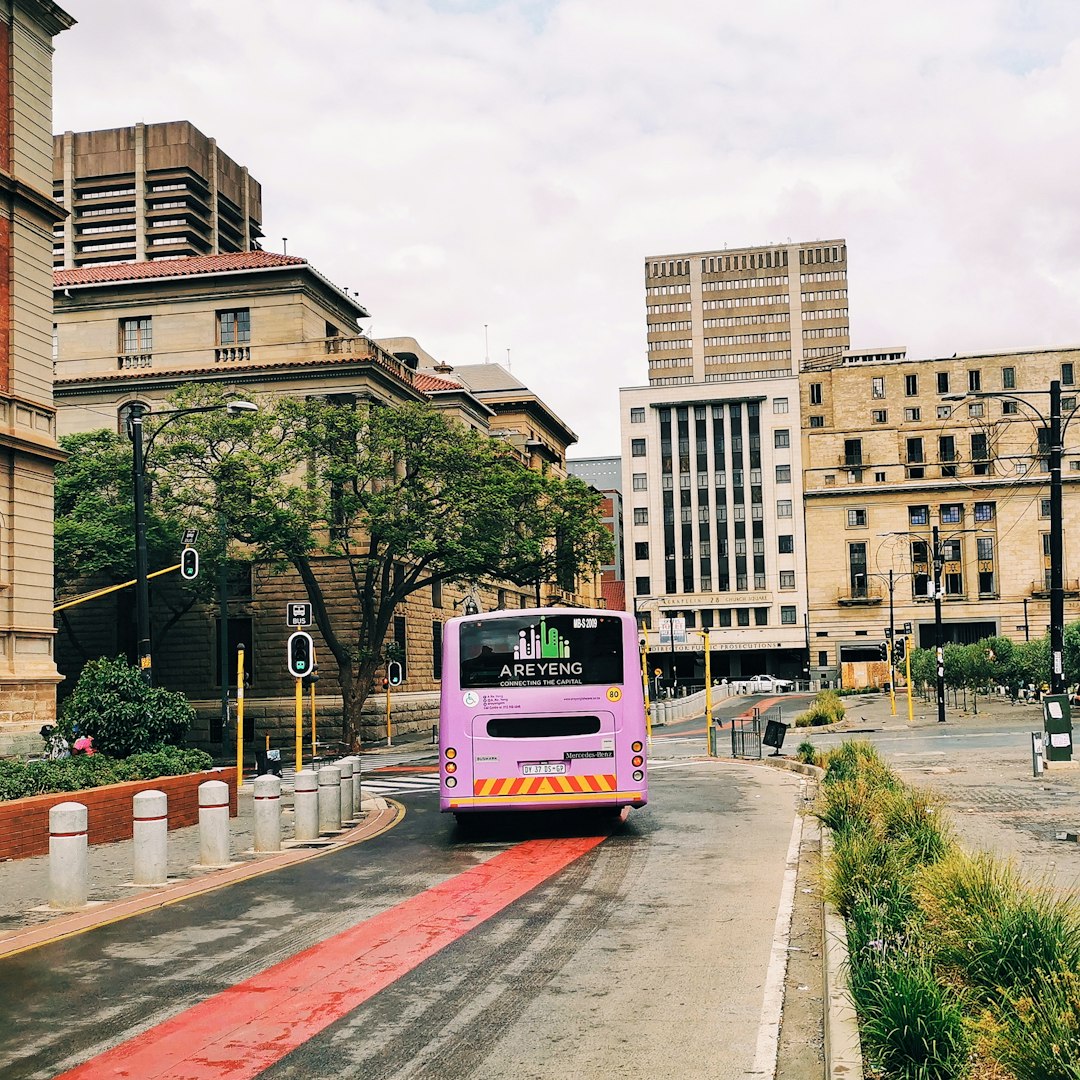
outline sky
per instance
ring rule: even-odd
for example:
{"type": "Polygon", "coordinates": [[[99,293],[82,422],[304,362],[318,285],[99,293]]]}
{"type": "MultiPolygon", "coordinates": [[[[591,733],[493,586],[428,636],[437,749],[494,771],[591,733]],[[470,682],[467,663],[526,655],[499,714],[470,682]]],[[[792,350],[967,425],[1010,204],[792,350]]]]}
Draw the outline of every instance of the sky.
{"type": "Polygon", "coordinates": [[[1080,3],[1070,0],[737,0],[309,0],[60,0],[78,23],[56,41],[54,129],[75,131],[188,119],[263,184],[264,248],[303,256],[372,313],[363,328],[374,337],[410,336],[446,364],[503,363],[578,434],[571,458],[619,453],[618,388],[646,384],[644,264],[648,256],[790,241],[847,239],[852,347],[903,346],[916,358],[1080,344],[1080,3]]]}

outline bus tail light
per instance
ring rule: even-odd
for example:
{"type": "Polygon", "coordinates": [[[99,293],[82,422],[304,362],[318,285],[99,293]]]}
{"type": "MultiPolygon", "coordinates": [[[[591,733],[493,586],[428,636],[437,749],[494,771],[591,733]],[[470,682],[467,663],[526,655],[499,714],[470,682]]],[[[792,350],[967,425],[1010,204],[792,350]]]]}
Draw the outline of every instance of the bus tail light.
{"type": "Polygon", "coordinates": [[[452,761],[446,763],[445,770],[448,774],[453,774],[456,770],[456,763],[452,761]]]}
{"type": "Polygon", "coordinates": [[[640,741],[634,741],[631,746],[633,753],[638,754],[642,752],[643,748],[643,743],[640,741]]]}
{"type": "Polygon", "coordinates": [[[456,787],[457,781],[456,777],[452,776],[447,776],[445,779],[445,787],[452,788],[456,787]]]}
{"type": "Polygon", "coordinates": [[[644,774],[642,770],[637,770],[632,774],[635,782],[641,782],[644,778],[644,774]]]}
{"type": "Polygon", "coordinates": [[[451,747],[444,751],[446,759],[454,759],[456,756],[456,749],[451,747]]]}
{"type": "Polygon", "coordinates": [[[632,765],[636,768],[640,768],[643,764],[643,757],[639,755],[632,758],[632,765]]]}

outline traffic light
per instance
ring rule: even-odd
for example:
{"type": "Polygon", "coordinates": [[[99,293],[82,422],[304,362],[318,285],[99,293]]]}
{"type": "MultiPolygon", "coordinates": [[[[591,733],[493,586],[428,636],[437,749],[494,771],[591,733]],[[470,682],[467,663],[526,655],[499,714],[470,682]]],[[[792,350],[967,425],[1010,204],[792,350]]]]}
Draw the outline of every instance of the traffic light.
{"type": "Polygon", "coordinates": [[[189,581],[197,578],[199,573],[199,556],[197,550],[192,547],[185,547],[182,551],[181,556],[180,573],[182,578],[189,581]]]}
{"type": "Polygon", "coordinates": [[[906,638],[901,637],[896,639],[894,645],[893,658],[895,663],[901,663],[905,660],[906,646],[906,638]]]}
{"type": "Polygon", "coordinates": [[[290,674],[299,679],[309,676],[314,666],[314,648],[311,636],[302,630],[294,633],[289,637],[287,648],[287,664],[290,674]]]}
{"type": "Polygon", "coordinates": [[[879,643],[879,654],[882,661],[888,661],[888,643],[883,641],[884,642],[879,643]]]}
{"type": "Polygon", "coordinates": [[[400,685],[403,679],[403,672],[401,663],[397,661],[390,661],[387,665],[387,680],[391,686],[396,686],[400,685]]]}

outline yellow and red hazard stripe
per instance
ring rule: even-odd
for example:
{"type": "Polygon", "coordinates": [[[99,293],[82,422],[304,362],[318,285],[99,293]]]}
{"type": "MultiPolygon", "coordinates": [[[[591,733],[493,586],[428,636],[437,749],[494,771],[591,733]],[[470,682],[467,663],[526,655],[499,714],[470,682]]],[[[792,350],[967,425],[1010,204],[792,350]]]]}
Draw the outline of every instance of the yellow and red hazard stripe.
{"type": "Polygon", "coordinates": [[[474,795],[479,797],[529,795],[598,793],[614,792],[616,788],[616,776],[612,774],[595,774],[591,775],[574,775],[515,777],[480,779],[474,780],[474,795]]]}

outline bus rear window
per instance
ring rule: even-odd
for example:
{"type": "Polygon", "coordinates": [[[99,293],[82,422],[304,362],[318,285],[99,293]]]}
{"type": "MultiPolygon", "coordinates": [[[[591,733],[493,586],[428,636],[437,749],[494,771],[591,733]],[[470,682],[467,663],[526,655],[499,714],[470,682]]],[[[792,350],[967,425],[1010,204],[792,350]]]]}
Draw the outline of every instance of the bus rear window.
{"type": "Polygon", "coordinates": [[[475,620],[462,623],[459,633],[461,663],[460,684],[462,688],[554,687],[621,683],[623,679],[622,621],[609,615],[549,614],[475,620]]]}
{"type": "Polygon", "coordinates": [[[488,720],[486,729],[489,737],[518,739],[559,738],[571,736],[597,734],[601,729],[601,721],[598,716],[576,715],[560,715],[535,717],[515,716],[495,717],[488,720]]]}

